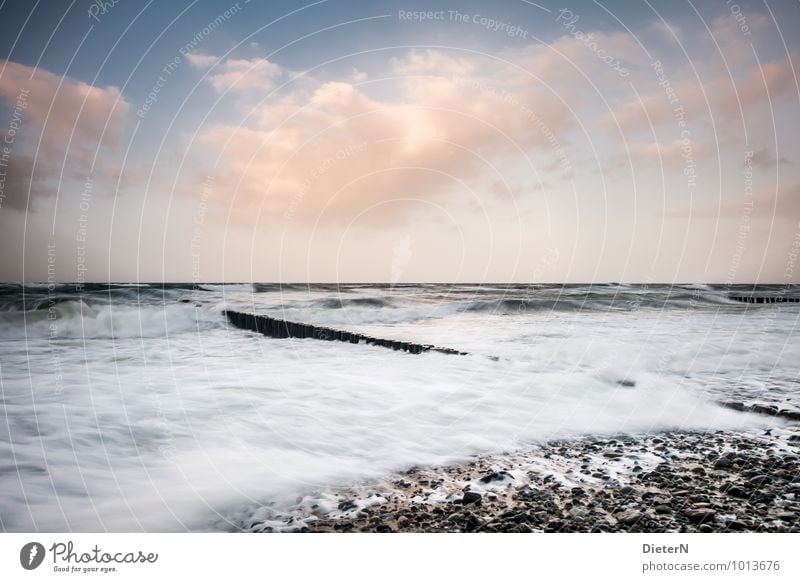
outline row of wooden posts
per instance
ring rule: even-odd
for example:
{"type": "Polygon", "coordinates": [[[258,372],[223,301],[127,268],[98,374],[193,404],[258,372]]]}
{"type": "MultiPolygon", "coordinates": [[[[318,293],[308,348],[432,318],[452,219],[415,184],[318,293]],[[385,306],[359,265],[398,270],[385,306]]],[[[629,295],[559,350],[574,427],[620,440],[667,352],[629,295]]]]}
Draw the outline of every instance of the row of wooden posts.
{"type": "Polygon", "coordinates": [[[273,338],[304,338],[332,341],[339,341],[357,344],[361,342],[413,354],[418,354],[429,351],[433,351],[448,354],[467,355],[467,352],[425,344],[383,339],[347,331],[295,322],[247,313],[228,310],[223,311],[231,324],[239,328],[257,332],[273,338]]]}
{"type": "Polygon", "coordinates": [[[761,304],[772,303],[796,303],[800,302],[800,297],[770,296],[730,296],[730,299],[740,302],[761,304]]]}

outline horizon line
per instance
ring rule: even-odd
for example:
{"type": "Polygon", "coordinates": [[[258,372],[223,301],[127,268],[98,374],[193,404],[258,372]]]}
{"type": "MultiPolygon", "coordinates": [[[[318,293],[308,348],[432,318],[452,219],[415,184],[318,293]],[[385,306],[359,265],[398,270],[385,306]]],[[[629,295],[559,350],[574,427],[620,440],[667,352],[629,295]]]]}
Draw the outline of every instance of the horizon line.
{"type": "Polygon", "coordinates": [[[413,282],[363,281],[336,282],[332,281],[290,281],[286,282],[274,281],[204,281],[200,282],[175,280],[169,281],[118,281],[0,281],[0,285],[72,285],[76,286],[95,285],[185,285],[189,286],[258,284],[271,285],[375,285],[400,286],[423,285],[547,285],[551,286],[564,285],[617,285],[668,286],[705,285],[723,286],[764,285],[793,286],[800,285],[800,281],[794,282],[701,282],[686,281],[682,282],[658,282],[646,281],[636,282],[608,281],[586,282],[516,282],[502,281],[468,282],[419,281],[413,282]]]}

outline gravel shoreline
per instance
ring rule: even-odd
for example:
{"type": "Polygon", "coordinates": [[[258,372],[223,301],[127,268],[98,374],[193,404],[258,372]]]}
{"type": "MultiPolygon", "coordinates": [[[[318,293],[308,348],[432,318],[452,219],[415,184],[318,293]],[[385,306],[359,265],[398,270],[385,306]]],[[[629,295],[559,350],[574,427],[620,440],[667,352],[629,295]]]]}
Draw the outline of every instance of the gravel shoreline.
{"type": "Polygon", "coordinates": [[[525,452],[479,457],[462,464],[439,468],[415,468],[385,481],[341,490],[318,497],[302,498],[289,514],[274,515],[267,506],[256,512],[240,529],[256,532],[298,531],[303,532],[561,532],[800,532],[800,427],[793,424],[755,432],[671,433],[610,438],[587,438],[543,444],[525,452]]]}

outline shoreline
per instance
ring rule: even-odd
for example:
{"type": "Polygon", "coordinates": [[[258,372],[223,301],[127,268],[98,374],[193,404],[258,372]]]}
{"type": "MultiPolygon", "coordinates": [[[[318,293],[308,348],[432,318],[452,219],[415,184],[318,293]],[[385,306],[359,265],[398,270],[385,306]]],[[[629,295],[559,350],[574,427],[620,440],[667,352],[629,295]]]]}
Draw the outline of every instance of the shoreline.
{"type": "Polygon", "coordinates": [[[671,432],[638,436],[624,435],[611,438],[588,438],[549,442],[521,452],[476,457],[464,463],[434,468],[415,468],[382,481],[338,490],[317,498],[304,498],[287,514],[275,515],[266,507],[256,511],[237,531],[264,532],[492,532],[519,533],[542,532],[800,532],[800,426],[793,423],[761,431],[671,432]]]}

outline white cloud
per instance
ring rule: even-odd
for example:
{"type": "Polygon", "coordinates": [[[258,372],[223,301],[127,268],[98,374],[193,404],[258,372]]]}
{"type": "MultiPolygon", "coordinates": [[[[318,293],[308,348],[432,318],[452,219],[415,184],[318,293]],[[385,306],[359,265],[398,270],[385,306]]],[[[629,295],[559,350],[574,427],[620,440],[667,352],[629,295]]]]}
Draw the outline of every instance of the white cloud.
{"type": "MultiPolygon", "coordinates": [[[[222,93],[229,91],[240,93],[267,92],[273,88],[276,80],[283,72],[282,68],[264,58],[256,58],[252,59],[228,59],[210,70],[208,78],[216,91],[222,93]]],[[[207,62],[206,58],[203,62],[207,62]]]]}
{"type": "Polygon", "coordinates": [[[219,57],[198,53],[190,53],[186,55],[188,61],[193,67],[201,69],[207,69],[219,62],[219,57]]]}
{"type": "Polygon", "coordinates": [[[368,79],[368,75],[367,73],[356,68],[353,68],[350,76],[350,80],[355,83],[359,83],[364,81],[368,79]]]}

